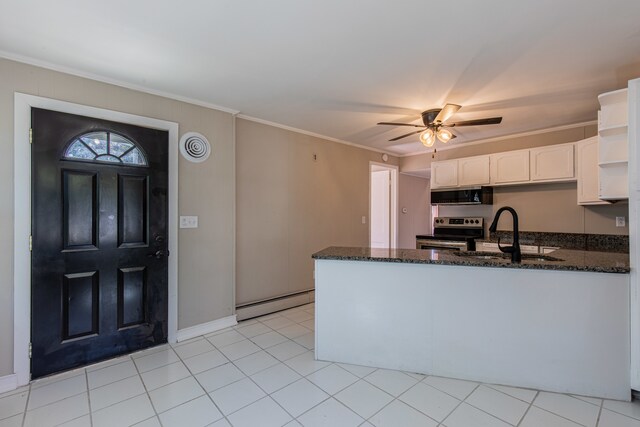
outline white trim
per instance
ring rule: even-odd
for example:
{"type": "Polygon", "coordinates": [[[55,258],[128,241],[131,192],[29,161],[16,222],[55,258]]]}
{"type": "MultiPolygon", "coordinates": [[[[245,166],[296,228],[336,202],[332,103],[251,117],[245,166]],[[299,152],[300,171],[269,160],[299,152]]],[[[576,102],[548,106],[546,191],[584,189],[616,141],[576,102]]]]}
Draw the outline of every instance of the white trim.
{"type": "Polygon", "coordinates": [[[176,341],[178,296],[178,141],[178,123],[50,99],[16,92],[14,110],[14,372],[17,376],[17,385],[29,384],[30,378],[30,361],[28,355],[30,336],[31,307],[30,302],[30,254],[28,241],[31,230],[31,148],[29,142],[29,130],[31,126],[31,107],[41,108],[164,130],[169,132],[169,193],[168,238],[170,255],[168,261],[168,341],[172,343],[176,341]]]}
{"type": "Polygon", "coordinates": [[[154,89],[144,86],[106,77],[93,73],[82,71],[76,69],[29,57],[20,55],[2,50],[0,50],[0,58],[4,58],[14,61],[46,69],[113,85],[157,96],[221,111],[233,114],[239,114],[238,110],[233,109],[196,99],[154,89]]]}
{"type": "Polygon", "coordinates": [[[16,374],[12,374],[6,376],[0,377],[0,393],[3,393],[8,391],[15,390],[17,387],[17,376],[16,374]]]}
{"type": "Polygon", "coordinates": [[[382,168],[390,171],[391,190],[390,195],[390,206],[391,210],[389,219],[390,223],[390,244],[391,248],[398,248],[398,227],[399,189],[399,166],[376,162],[374,161],[369,161],[369,239],[369,243],[371,246],[371,174],[374,166],[382,168]]]}
{"type": "Polygon", "coordinates": [[[630,312],[631,359],[630,372],[631,389],[640,390],[640,339],[639,335],[640,329],[640,277],[638,273],[640,254],[639,240],[640,234],[640,212],[639,208],[640,196],[640,185],[637,174],[640,168],[639,162],[640,126],[640,79],[635,79],[628,82],[628,151],[629,219],[630,298],[631,296],[630,312]]]}
{"type": "Polygon", "coordinates": [[[510,139],[537,135],[557,131],[565,130],[592,125],[597,125],[597,121],[590,121],[536,130],[500,136],[486,139],[476,140],[455,144],[447,145],[445,146],[441,144],[432,148],[405,154],[392,154],[397,157],[407,157],[431,153],[436,149],[439,151],[443,151],[487,143],[510,139]]]}
{"type": "Polygon", "coordinates": [[[242,114],[238,114],[237,117],[243,119],[270,126],[294,132],[318,138],[342,144],[362,149],[379,153],[384,153],[394,157],[401,157],[398,154],[391,151],[380,149],[358,144],[312,132],[289,126],[257,118],[242,114]]]}
{"type": "Polygon", "coordinates": [[[237,325],[236,314],[212,321],[185,328],[180,330],[176,334],[177,342],[181,342],[193,338],[204,335],[237,325]]]}
{"type": "MultiPolygon", "coordinates": [[[[237,189],[236,178],[231,181],[231,189],[234,195],[232,203],[232,230],[234,230],[232,245],[232,303],[232,314],[236,314],[236,301],[237,289],[236,291],[237,277],[236,269],[237,267],[237,232],[235,232],[237,229],[237,189]]],[[[236,177],[236,167],[237,163],[236,159],[237,147],[236,135],[237,129],[237,114],[232,114],[232,139],[233,161],[231,166],[233,171],[233,177],[236,177]]]]}

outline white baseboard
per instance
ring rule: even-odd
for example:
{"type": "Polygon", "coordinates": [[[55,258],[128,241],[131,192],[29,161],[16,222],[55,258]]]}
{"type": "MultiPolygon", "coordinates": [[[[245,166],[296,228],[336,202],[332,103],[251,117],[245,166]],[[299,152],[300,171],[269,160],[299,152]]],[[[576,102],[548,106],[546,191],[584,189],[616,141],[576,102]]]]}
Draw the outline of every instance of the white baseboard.
{"type": "Polygon", "coordinates": [[[237,320],[244,320],[265,315],[298,306],[314,302],[315,298],[315,292],[311,290],[307,292],[260,302],[246,306],[236,307],[237,320]]]}
{"type": "Polygon", "coordinates": [[[176,336],[177,342],[181,342],[195,337],[211,333],[219,330],[237,325],[236,315],[229,316],[209,322],[182,329],[177,331],[176,336]]]}
{"type": "Polygon", "coordinates": [[[12,374],[6,376],[0,377],[0,393],[3,393],[8,391],[15,390],[17,387],[17,376],[16,374],[12,374]]]}

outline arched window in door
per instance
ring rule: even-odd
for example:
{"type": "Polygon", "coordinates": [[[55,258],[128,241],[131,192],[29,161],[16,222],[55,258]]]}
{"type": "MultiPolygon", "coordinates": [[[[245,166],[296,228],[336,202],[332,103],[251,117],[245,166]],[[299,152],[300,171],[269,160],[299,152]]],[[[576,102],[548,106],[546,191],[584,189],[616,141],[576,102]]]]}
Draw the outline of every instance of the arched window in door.
{"type": "Polygon", "coordinates": [[[132,166],[148,166],[148,162],[142,150],[134,142],[122,135],[113,132],[101,131],[93,131],[76,137],[68,144],[63,156],[65,160],[72,160],[109,163],[114,164],[120,164],[132,166]]]}

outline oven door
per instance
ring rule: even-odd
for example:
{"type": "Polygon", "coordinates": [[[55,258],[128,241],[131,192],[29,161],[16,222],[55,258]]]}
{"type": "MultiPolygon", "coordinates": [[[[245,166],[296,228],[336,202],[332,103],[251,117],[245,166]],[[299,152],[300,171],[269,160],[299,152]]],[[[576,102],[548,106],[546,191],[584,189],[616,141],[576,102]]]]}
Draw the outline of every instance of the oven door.
{"type": "Polygon", "coordinates": [[[417,249],[421,249],[428,250],[432,249],[443,250],[450,250],[461,251],[467,249],[467,243],[464,241],[456,241],[434,240],[417,240],[417,249]]]}

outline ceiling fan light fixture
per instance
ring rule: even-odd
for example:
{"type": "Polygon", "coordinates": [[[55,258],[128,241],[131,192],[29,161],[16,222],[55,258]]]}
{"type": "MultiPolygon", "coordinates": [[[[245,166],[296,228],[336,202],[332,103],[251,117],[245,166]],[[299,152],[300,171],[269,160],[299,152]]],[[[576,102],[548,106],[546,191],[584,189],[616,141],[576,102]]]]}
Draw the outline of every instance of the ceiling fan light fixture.
{"type": "Polygon", "coordinates": [[[420,133],[419,138],[422,143],[425,147],[431,147],[433,146],[435,142],[436,136],[433,130],[429,128],[420,133]]]}
{"type": "Polygon", "coordinates": [[[448,129],[439,129],[437,132],[437,137],[441,142],[446,143],[451,140],[453,135],[452,134],[448,129]]]}

